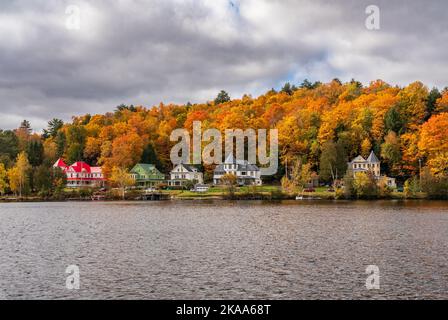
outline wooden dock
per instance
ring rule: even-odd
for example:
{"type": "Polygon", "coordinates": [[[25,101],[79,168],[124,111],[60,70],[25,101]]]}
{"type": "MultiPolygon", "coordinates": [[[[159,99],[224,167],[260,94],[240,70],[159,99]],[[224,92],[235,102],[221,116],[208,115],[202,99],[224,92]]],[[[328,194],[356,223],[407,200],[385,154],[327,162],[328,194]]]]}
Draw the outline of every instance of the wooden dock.
{"type": "Polygon", "coordinates": [[[168,200],[170,199],[170,195],[169,194],[159,193],[146,193],[141,196],[141,200],[148,201],[155,201],[168,200]]]}

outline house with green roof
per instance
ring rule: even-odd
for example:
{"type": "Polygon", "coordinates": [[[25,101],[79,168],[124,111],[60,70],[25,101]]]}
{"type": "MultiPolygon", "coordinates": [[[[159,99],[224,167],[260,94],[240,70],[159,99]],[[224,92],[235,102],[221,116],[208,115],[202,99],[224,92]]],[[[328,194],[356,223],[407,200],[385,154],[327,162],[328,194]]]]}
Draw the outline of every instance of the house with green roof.
{"type": "Polygon", "coordinates": [[[147,164],[139,163],[134,166],[130,172],[131,176],[136,182],[136,187],[154,187],[161,183],[165,182],[165,175],[158,170],[153,164],[147,164]]]}

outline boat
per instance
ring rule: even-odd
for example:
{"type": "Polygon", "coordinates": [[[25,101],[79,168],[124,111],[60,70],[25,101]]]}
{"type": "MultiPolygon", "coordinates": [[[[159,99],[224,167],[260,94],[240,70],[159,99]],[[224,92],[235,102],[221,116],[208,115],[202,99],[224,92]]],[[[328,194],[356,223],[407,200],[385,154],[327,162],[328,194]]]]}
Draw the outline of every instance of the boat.
{"type": "Polygon", "coordinates": [[[295,200],[302,200],[305,198],[302,196],[297,196],[296,195],[295,200]]]}

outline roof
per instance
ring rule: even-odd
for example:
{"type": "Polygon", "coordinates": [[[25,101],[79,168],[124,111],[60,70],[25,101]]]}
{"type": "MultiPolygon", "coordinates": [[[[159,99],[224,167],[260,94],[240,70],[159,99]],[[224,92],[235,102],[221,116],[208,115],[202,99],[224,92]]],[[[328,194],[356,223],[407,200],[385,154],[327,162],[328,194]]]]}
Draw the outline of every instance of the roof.
{"type": "Polygon", "coordinates": [[[135,170],[138,166],[139,167],[144,170],[144,171],[149,172],[153,171],[155,169],[155,165],[151,164],[139,163],[134,166],[134,167],[131,171],[131,172],[135,170]]]}
{"type": "Polygon", "coordinates": [[[198,171],[198,168],[193,165],[187,164],[182,164],[182,166],[188,170],[190,172],[194,172],[198,171]]]}
{"type": "MultiPolygon", "coordinates": [[[[178,163],[173,169],[173,170],[179,165],[180,165],[184,167],[188,172],[199,172],[198,168],[193,165],[181,163],[179,164],[178,163]]],[[[173,172],[172,170],[171,172],[173,172]]]]}
{"type": "Polygon", "coordinates": [[[368,162],[373,163],[377,163],[381,162],[379,160],[373,151],[372,150],[367,160],[368,162]]]}
{"type": "Polygon", "coordinates": [[[225,164],[236,164],[237,166],[237,171],[258,171],[260,170],[256,165],[252,164],[245,160],[236,160],[232,157],[234,156],[229,156],[223,164],[220,164],[215,168],[214,173],[217,174],[225,174],[226,172],[224,168],[225,164]],[[233,162],[228,162],[231,161],[233,162]]]}
{"type": "Polygon", "coordinates": [[[366,160],[360,155],[359,155],[351,161],[352,163],[355,162],[365,162],[366,160]]]}
{"type": "Polygon", "coordinates": [[[76,172],[79,173],[83,171],[83,170],[89,173],[91,173],[91,167],[86,163],[82,161],[78,161],[80,162],[76,162],[66,169],[68,170],[72,169],[76,172]]]}
{"type": "Polygon", "coordinates": [[[235,158],[234,160],[233,154],[229,154],[225,160],[224,163],[227,164],[231,164],[236,163],[235,158]]]}
{"type": "Polygon", "coordinates": [[[368,158],[366,159],[365,159],[360,155],[359,155],[350,162],[351,163],[359,162],[366,163],[380,163],[380,161],[377,157],[373,151],[372,150],[368,158]]]}
{"type": "Polygon", "coordinates": [[[150,164],[141,163],[137,164],[132,168],[130,172],[134,174],[136,174],[140,176],[147,176],[147,177],[143,179],[150,179],[154,178],[163,179],[164,175],[158,170],[154,164],[150,164]]]}
{"type": "Polygon", "coordinates": [[[55,163],[53,166],[53,167],[66,168],[67,166],[65,162],[64,162],[62,158],[59,158],[55,163]]]}

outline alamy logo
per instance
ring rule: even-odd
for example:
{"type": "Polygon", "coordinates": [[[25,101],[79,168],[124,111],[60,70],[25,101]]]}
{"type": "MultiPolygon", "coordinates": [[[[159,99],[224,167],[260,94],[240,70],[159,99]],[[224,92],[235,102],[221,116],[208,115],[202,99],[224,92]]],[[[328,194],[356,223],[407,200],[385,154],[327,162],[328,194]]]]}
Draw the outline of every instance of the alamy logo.
{"type": "Polygon", "coordinates": [[[65,12],[67,16],[65,25],[68,30],[80,30],[81,26],[81,11],[79,7],[75,5],[68,5],[65,12]]]}
{"type": "Polygon", "coordinates": [[[366,288],[369,290],[376,289],[376,290],[380,289],[380,274],[379,267],[375,265],[368,265],[366,269],[366,274],[368,274],[368,276],[366,280],[366,288]]]}
{"type": "Polygon", "coordinates": [[[365,21],[365,25],[368,30],[380,30],[380,9],[378,6],[374,5],[370,5],[366,8],[365,13],[369,15],[368,16],[365,21]]]}
{"type": "Polygon", "coordinates": [[[261,166],[260,171],[261,175],[266,176],[277,174],[278,164],[278,129],[269,129],[269,155],[267,149],[267,144],[268,134],[266,129],[248,129],[244,130],[240,129],[225,129],[224,147],[225,153],[223,158],[223,138],[221,132],[216,129],[207,129],[202,134],[202,125],[200,121],[193,121],[193,137],[191,140],[190,133],[185,129],[177,129],[173,130],[170,136],[170,140],[174,142],[180,141],[172,148],[170,156],[171,160],[174,165],[181,163],[188,164],[203,164],[207,165],[216,164],[221,164],[225,158],[235,153],[236,160],[243,160],[247,157],[247,161],[252,164],[258,164],[261,166]],[[209,142],[203,149],[202,142],[209,142]]]}
{"type": "Polygon", "coordinates": [[[66,277],[66,288],[70,290],[78,290],[80,287],[80,271],[78,266],[76,265],[69,265],[66,269],[65,273],[70,275],[66,277]]]}

